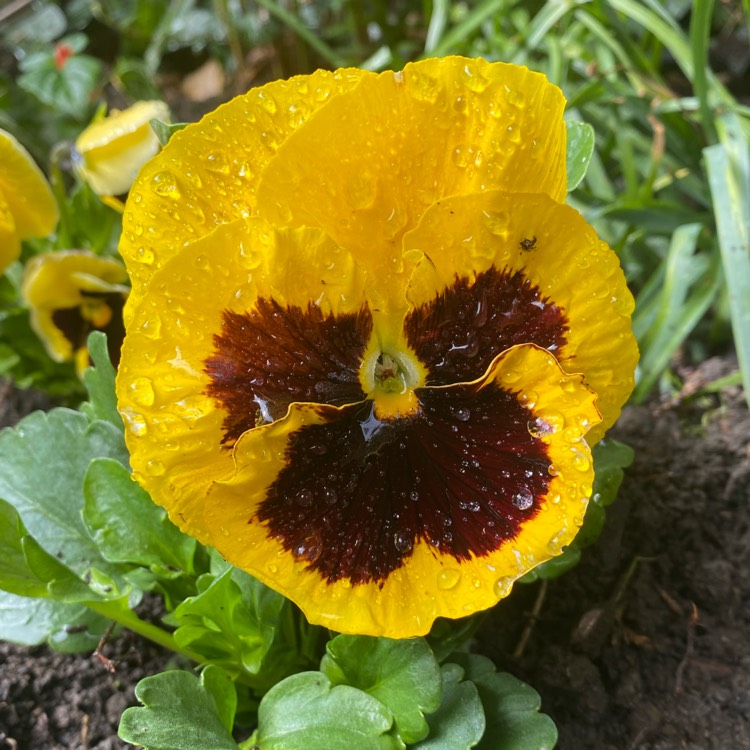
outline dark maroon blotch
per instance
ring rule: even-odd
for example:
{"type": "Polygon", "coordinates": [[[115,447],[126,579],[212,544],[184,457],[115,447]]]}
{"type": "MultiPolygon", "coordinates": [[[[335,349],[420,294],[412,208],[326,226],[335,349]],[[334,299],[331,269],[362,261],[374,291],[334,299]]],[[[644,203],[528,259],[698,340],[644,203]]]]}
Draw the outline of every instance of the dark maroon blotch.
{"type": "Polygon", "coordinates": [[[111,310],[111,317],[108,323],[101,329],[96,328],[82,313],[81,306],[77,306],[53,310],[51,318],[54,324],[71,344],[73,351],[77,351],[86,345],[89,334],[94,330],[102,330],[106,335],[110,360],[115,367],[119,364],[121,348],[125,334],[123,311],[125,299],[123,293],[113,292],[92,292],[82,291],[80,295],[84,298],[100,300],[111,310]]]}
{"type": "Polygon", "coordinates": [[[429,543],[437,554],[459,561],[486,555],[517,536],[521,524],[536,515],[550,481],[547,446],[527,431],[531,414],[513,395],[493,383],[482,388],[475,384],[443,389],[418,389],[421,412],[415,416],[387,421],[376,419],[371,401],[330,413],[327,424],[306,426],[290,437],[284,466],[252,521],[263,523],[288,551],[329,582],[348,578],[352,583],[383,582],[404,563],[419,540],[429,543]]]}
{"type": "Polygon", "coordinates": [[[418,358],[428,369],[427,385],[446,385],[474,380],[481,377],[498,354],[515,345],[532,343],[553,352],[565,345],[568,326],[564,311],[542,295],[539,289],[520,272],[500,271],[493,266],[471,280],[457,277],[456,282],[433,300],[410,312],[406,317],[405,326],[408,341],[418,358]]]}
{"type": "Polygon", "coordinates": [[[241,313],[225,310],[221,333],[214,335],[215,354],[205,361],[205,371],[212,380],[206,392],[221,404],[228,413],[223,424],[224,444],[231,445],[249,428],[284,417],[290,402],[310,402],[338,405],[356,402],[364,398],[358,378],[359,367],[372,330],[372,317],[367,307],[356,313],[337,316],[327,315],[311,303],[306,310],[296,306],[283,306],[274,300],[261,298],[252,310],[241,313]]]}

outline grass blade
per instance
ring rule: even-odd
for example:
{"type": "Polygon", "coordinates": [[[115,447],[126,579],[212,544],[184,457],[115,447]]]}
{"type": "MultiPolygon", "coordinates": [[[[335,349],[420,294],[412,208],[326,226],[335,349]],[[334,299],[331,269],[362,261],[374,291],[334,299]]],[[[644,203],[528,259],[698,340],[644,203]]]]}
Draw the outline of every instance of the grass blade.
{"type": "Polygon", "coordinates": [[[730,113],[721,118],[718,128],[720,143],[703,150],[714,208],[719,248],[729,295],[732,328],[744,386],[746,398],[750,404],[750,157],[748,153],[750,146],[738,118],[730,113]]]}
{"type": "Polygon", "coordinates": [[[666,271],[659,309],[640,345],[641,355],[639,379],[632,397],[636,403],[643,401],[668,365],[670,359],[700,320],[716,296],[720,280],[718,255],[709,257],[694,254],[702,224],[695,223],[680,226],[673,235],[666,263],[666,271]]]}

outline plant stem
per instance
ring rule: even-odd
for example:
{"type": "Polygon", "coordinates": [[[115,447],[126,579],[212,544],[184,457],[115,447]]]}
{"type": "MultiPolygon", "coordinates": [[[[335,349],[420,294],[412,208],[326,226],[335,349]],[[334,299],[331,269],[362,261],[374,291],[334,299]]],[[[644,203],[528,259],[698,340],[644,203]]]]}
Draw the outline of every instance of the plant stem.
{"type": "Polygon", "coordinates": [[[157,626],[140,619],[132,610],[122,607],[118,602],[108,601],[89,601],[84,604],[92,610],[112,620],[147,639],[200,664],[205,663],[206,659],[190,649],[179,646],[175,641],[172,634],[157,626]]]}

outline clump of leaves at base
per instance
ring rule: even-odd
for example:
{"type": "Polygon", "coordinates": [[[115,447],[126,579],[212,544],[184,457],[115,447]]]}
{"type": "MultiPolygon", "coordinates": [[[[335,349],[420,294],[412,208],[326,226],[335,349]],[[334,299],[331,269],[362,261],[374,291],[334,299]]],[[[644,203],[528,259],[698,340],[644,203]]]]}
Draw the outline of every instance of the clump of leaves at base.
{"type": "Polygon", "coordinates": [[[506,750],[545,750],[554,747],[558,733],[549,717],[539,712],[540,698],[532,688],[506,673],[498,673],[488,658],[458,652],[441,665],[424,639],[395,640],[362,636],[339,635],[329,641],[318,671],[301,672],[285,678],[265,694],[257,709],[257,727],[250,737],[240,743],[234,738],[236,712],[242,701],[242,685],[233,683],[227,673],[211,665],[198,676],[184,671],[169,671],[140,681],[135,693],[142,706],[125,710],[118,734],[126,741],[149,750],[193,750],[196,746],[222,750],[393,750],[457,750],[502,748],[506,750]]]}

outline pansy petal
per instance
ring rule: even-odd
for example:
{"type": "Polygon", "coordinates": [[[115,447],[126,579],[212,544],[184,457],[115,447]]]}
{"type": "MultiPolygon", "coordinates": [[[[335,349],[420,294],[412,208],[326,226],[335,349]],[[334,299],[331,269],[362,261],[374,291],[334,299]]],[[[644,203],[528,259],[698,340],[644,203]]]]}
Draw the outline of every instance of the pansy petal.
{"type": "Polygon", "coordinates": [[[434,377],[465,380],[479,376],[498,353],[509,346],[532,342],[553,352],[565,371],[583,373],[587,383],[598,395],[597,404],[604,420],[588,437],[595,442],[616,419],[632,388],[638,352],[630,321],[634,303],[615,253],[594,232],[577,211],[544,195],[512,195],[491,191],[485,193],[451,197],[429,208],[418,227],[404,238],[405,251],[420,259],[412,275],[408,295],[413,308],[405,322],[411,346],[434,377]]]}
{"type": "Polygon", "coordinates": [[[338,243],[350,249],[375,278],[399,269],[401,236],[416,223],[424,209],[445,196],[494,188],[527,192],[544,192],[561,201],[566,190],[564,104],[562,93],[543,76],[517,66],[456,57],[409,63],[401,73],[387,72],[363,79],[356,88],[339,96],[286,140],[263,174],[258,193],[259,208],[271,222],[322,226],[338,243]]]}
{"type": "MultiPolygon", "coordinates": [[[[251,218],[223,225],[184,249],[154,276],[131,318],[117,381],[118,403],[125,422],[135,477],[176,517],[196,518],[191,504],[202,506],[209,483],[233,470],[231,446],[245,430],[283,415],[290,400],[317,400],[334,403],[362,397],[358,379],[359,362],[370,335],[369,316],[363,312],[363,276],[350,257],[317,229],[271,230],[261,219],[251,218]]],[[[203,540],[206,532],[191,526],[191,532],[203,540]]]]}
{"type": "Polygon", "coordinates": [[[87,338],[91,330],[102,330],[107,333],[111,360],[116,364],[119,360],[119,350],[124,334],[122,310],[128,292],[126,271],[120,260],[96,255],[87,251],[72,250],[50,252],[35,256],[26,265],[21,286],[22,296],[29,307],[31,324],[53,360],[58,361],[77,360],[79,373],[88,365],[87,338]]]}
{"type": "Polygon", "coordinates": [[[423,412],[418,418],[374,425],[369,403],[340,408],[305,404],[292,406],[287,418],[245,434],[235,448],[238,475],[211,487],[200,527],[215,530],[210,542],[231,562],[249,571],[298,603],[310,621],[343,631],[402,638],[427,632],[436,616],[459,617],[490,606],[508,593],[514,580],[570,543],[585,512],[593,475],[583,428],[562,430],[563,417],[570,424],[588,425],[598,421],[593,395],[575,375],[567,389],[560,386],[562,372],[550,353],[525,345],[501,354],[485,377],[472,384],[420,390],[423,412]]]}
{"type": "Polygon", "coordinates": [[[2,190],[0,190],[0,273],[19,257],[20,253],[20,241],[15,230],[15,221],[10,207],[3,194],[2,190]]]}
{"type": "Polygon", "coordinates": [[[273,82],[234,99],[206,116],[201,121],[175,133],[161,153],[143,168],[130,193],[123,221],[123,232],[119,248],[130,273],[133,289],[128,309],[137,304],[147,280],[186,244],[208,234],[215,226],[249,216],[255,206],[255,193],[260,173],[289,135],[336,95],[353,87],[367,72],[349,69],[335,72],[320,71],[308,76],[273,82]]]}
{"type": "Polygon", "coordinates": [[[169,120],[169,109],[165,102],[158,101],[140,101],[125,110],[114,110],[106,117],[100,118],[87,127],[76,139],[74,165],[77,172],[91,187],[96,194],[104,196],[118,195],[128,191],[142,165],[159,151],[160,143],[150,124],[150,119],[169,120]]]}
{"type": "Polygon", "coordinates": [[[0,128],[0,192],[14,220],[15,234],[18,239],[46,236],[53,231],[57,223],[59,214],[55,198],[45,177],[30,155],[14,136],[0,128]]]}

